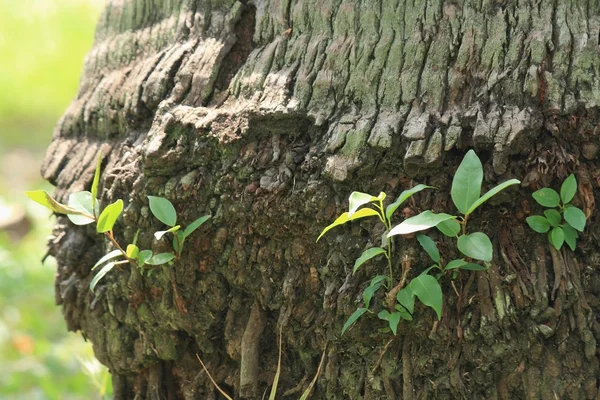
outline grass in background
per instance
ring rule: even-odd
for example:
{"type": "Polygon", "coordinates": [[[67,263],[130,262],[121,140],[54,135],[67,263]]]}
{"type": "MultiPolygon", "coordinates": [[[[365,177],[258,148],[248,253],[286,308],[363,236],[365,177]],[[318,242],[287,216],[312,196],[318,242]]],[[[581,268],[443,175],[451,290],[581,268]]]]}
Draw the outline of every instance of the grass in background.
{"type": "Polygon", "coordinates": [[[49,259],[42,265],[41,260],[46,250],[46,237],[50,234],[53,221],[44,209],[28,202],[22,191],[41,188],[53,190],[39,178],[39,164],[44,151],[51,139],[53,127],[76,93],[84,57],[91,47],[94,30],[103,2],[99,0],[0,0],[0,218],[25,210],[31,225],[29,233],[18,241],[13,241],[6,232],[0,231],[0,399],[97,399],[110,395],[110,380],[107,371],[93,356],[91,344],[84,341],[80,334],[68,333],[59,308],[55,304],[54,286],[55,264],[49,259]]]}

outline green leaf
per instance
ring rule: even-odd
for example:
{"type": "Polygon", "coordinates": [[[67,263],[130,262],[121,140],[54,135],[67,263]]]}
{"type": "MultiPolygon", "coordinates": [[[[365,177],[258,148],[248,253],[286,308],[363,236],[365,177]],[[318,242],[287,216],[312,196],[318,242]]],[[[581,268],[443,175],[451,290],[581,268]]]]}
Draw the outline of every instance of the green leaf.
{"type": "Polygon", "coordinates": [[[354,191],[356,192],[352,192],[349,198],[349,210],[348,214],[351,216],[362,206],[371,202],[382,201],[386,198],[386,194],[382,192],[376,197],[369,194],[358,192],[354,191]]]}
{"type": "Polygon", "coordinates": [[[52,198],[50,194],[45,191],[41,190],[35,191],[26,191],[25,193],[30,199],[39,204],[57,213],[62,214],[72,214],[83,215],[83,213],[68,206],[58,202],[52,198]]]}
{"type": "Polygon", "coordinates": [[[564,236],[564,240],[571,249],[573,251],[575,251],[576,247],[576,243],[578,236],[578,232],[572,227],[568,224],[566,224],[562,226],[562,228],[564,236]]]}
{"type": "Polygon", "coordinates": [[[176,211],[174,207],[170,201],[166,199],[161,197],[151,196],[147,196],[149,200],[149,204],[151,212],[158,220],[165,224],[169,226],[176,226],[177,216],[176,211]]]}
{"type": "Polygon", "coordinates": [[[475,263],[470,263],[462,259],[457,259],[449,262],[444,269],[447,270],[459,269],[477,271],[488,270],[485,267],[475,263]]]}
{"type": "Polygon", "coordinates": [[[344,335],[345,331],[355,323],[367,310],[367,308],[358,308],[348,319],[343,326],[341,334],[344,335]]]}
{"type": "Polygon", "coordinates": [[[210,218],[211,218],[211,215],[206,215],[197,219],[187,226],[184,230],[183,235],[185,239],[203,224],[210,218]]]}
{"type": "Polygon", "coordinates": [[[390,278],[386,275],[377,275],[373,277],[370,283],[370,286],[373,286],[379,284],[385,284],[389,279],[390,278]]]}
{"type": "Polygon", "coordinates": [[[150,250],[143,250],[138,253],[137,258],[139,266],[139,267],[143,267],[152,257],[152,251],[150,250]]]}
{"type": "Polygon", "coordinates": [[[98,214],[98,207],[96,203],[96,210],[93,210],[93,197],[91,193],[86,191],[79,192],[70,194],[67,206],[79,211],[86,215],[72,214],[66,216],[76,225],[87,225],[95,222],[94,216],[98,214]]]}
{"type": "Polygon", "coordinates": [[[380,319],[388,321],[390,329],[391,329],[395,336],[397,332],[397,328],[400,320],[400,313],[398,312],[390,313],[386,310],[383,310],[378,313],[378,316],[380,319]]]}
{"type": "Polygon", "coordinates": [[[409,321],[412,321],[413,319],[412,314],[411,314],[401,305],[396,303],[395,308],[402,319],[409,321]]]}
{"type": "Polygon", "coordinates": [[[493,256],[493,246],[488,236],[481,232],[477,232],[467,235],[461,235],[458,239],[457,245],[459,250],[460,251],[467,256],[478,260],[487,261],[491,261],[493,256]]]}
{"type": "Polygon", "coordinates": [[[115,262],[109,262],[96,274],[90,283],[90,289],[93,293],[95,288],[95,287],[100,280],[115,266],[115,262]]]}
{"type": "Polygon", "coordinates": [[[122,255],[122,252],[119,250],[113,250],[107,254],[97,261],[95,265],[92,268],[92,270],[96,269],[99,266],[112,259],[122,255]]]}
{"type": "Polygon", "coordinates": [[[511,179],[500,184],[491,189],[482,196],[475,201],[469,208],[466,214],[467,215],[471,214],[473,211],[486,201],[501,191],[512,185],[520,184],[520,181],[516,179],[511,179]]]}
{"type": "Polygon", "coordinates": [[[358,219],[371,216],[379,216],[378,212],[370,208],[364,208],[354,213],[351,217],[348,212],[342,214],[331,224],[325,228],[323,230],[317,239],[316,242],[327,232],[331,229],[335,227],[346,223],[347,222],[358,219]]]}
{"type": "Polygon", "coordinates": [[[370,302],[373,296],[376,292],[382,285],[382,283],[375,283],[377,284],[372,284],[366,288],[363,292],[363,300],[366,308],[370,308],[370,302]]]}
{"type": "Polygon", "coordinates": [[[410,282],[409,287],[415,295],[424,304],[434,309],[439,321],[441,318],[441,314],[443,301],[441,288],[437,280],[432,275],[423,275],[423,274],[416,277],[410,282]]]}
{"type": "Polygon", "coordinates": [[[139,248],[138,246],[133,244],[129,244],[126,249],[126,253],[128,258],[132,259],[136,259],[139,253],[139,248]]]}
{"type": "Polygon", "coordinates": [[[439,223],[436,227],[441,233],[449,237],[456,237],[460,231],[461,227],[459,223],[456,219],[450,219],[439,223]]]}
{"type": "Polygon", "coordinates": [[[577,182],[573,173],[561,184],[560,196],[563,204],[569,203],[573,198],[577,191],[577,182]]]}
{"type": "Polygon", "coordinates": [[[97,201],[97,197],[99,182],[100,175],[101,171],[102,153],[100,152],[97,158],[96,166],[93,181],[91,188],[92,204],[92,208],[96,213],[94,216],[97,216],[97,210],[96,212],[97,201]]]}
{"type": "Polygon", "coordinates": [[[385,214],[388,221],[391,220],[392,216],[399,206],[403,204],[404,202],[415,194],[427,188],[433,188],[432,186],[422,185],[424,184],[419,184],[414,187],[410,189],[403,191],[397,199],[396,201],[388,205],[386,208],[385,214]]]}
{"type": "Polygon", "coordinates": [[[357,271],[359,267],[367,261],[377,256],[386,252],[387,251],[379,247],[373,247],[375,248],[370,248],[364,251],[359,258],[357,258],[354,264],[353,270],[353,274],[357,271]]]}
{"type": "Polygon", "coordinates": [[[417,239],[422,248],[424,249],[435,262],[439,263],[441,258],[440,254],[435,242],[428,236],[421,234],[417,234],[417,239]]]}
{"type": "Polygon", "coordinates": [[[453,181],[451,189],[451,196],[455,205],[460,212],[467,215],[470,209],[480,197],[481,191],[481,186],[483,179],[483,168],[480,160],[473,150],[469,150],[463,159],[456,172],[453,181]]]}
{"type": "Polygon", "coordinates": [[[98,219],[97,226],[97,232],[104,233],[112,230],[113,226],[123,210],[123,201],[120,199],[115,202],[109,205],[103,210],[98,219]]]}
{"type": "Polygon", "coordinates": [[[543,188],[533,193],[533,198],[541,205],[545,207],[551,208],[559,206],[560,202],[560,198],[558,193],[554,190],[550,188],[543,188]]]}
{"type": "Polygon", "coordinates": [[[175,259],[175,255],[172,253],[159,253],[159,254],[152,256],[146,263],[150,265],[159,265],[167,263],[175,259]]]}
{"type": "Polygon", "coordinates": [[[397,296],[397,300],[399,304],[411,314],[415,313],[414,312],[414,294],[411,289],[407,286],[398,292],[397,296]]]}
{"type": "Polygon", "coordinates": [[[390,237],[395,235],[406,234],[428,229],[436,226],[441,222],[452,219],[457,217],[444,213],[436,214],[429,210],[428,210],[405,220],[390,231],[387,236],[390,237]]]}
{"type": "Polygon", "coordinates": [[[547,219],[543,217],[538,215],[534,215],[526,218],[526,221],[531,228],[535,231],[539,233],[543,233],[547,232],[550,228],[550,223],[547,219]]]}
{"type": "Polygon", "coordinates": [[[555,209],[549,209],[544,211],[544,215],[545,215],[548,222],[551,226],[555,227],[559,226],[560,223],[562,219],[560,212],[555,209]]]}
{"type": "Polygon", "coordinates": [[[565,239],[564,232],[561,227],[555,227],[548,235],[550,243],[554,246],[556,250],[560,250],[563,244],[565,239]]]}
{"type": "Polygon", "coordinates": [[[572,206],[574,207],[568,207],[564,209],[564,215],[563,213],[565,219],[572,227],[581,232],[583,232],[585,228],[586,222],[586,217],[583,211],[579,208],[572,206]]]}
{"type": "Polygon", "coordinates": [[[169,233],[173,233],[179,230],[181,226],[180,225],[176,225],[167,230],[163,231],[158,231],[154,233],[156,240],[160,240],[165,234],[169,233]]]}

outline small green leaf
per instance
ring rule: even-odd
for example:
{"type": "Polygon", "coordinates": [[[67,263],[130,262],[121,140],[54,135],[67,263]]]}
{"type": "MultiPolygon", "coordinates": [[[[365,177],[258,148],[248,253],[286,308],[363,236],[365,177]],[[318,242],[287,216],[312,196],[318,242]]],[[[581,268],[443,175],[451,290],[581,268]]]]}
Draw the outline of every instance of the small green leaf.
{"type": "Polygon", "coordinates": [[[437,280],[433,276],[421,274],[413,279],[412,280],[409,285],[410,288],[415,295],[424,304],[434,309],[439,321],[441,318],[441,314],[443,301],[441,288],[437,280]]]}
{"type": "Polygon", "coordinates": [[[372,284],[366,288],[363,292],[363,300],[366,308],[370,308],[370,302],[373,296],[376,292],[383,285],[380,283],[375,283],[377,284],[372,284]]]}
{"type": "Polygon", "coordinates": [[[92,193],[85,191],[70,194],[67,206],[78,211],[85,215],[71,214],[66,216],[76,225],[87,225],[92,223],[95,221],[94,217],[98,212],[98,207],[96,203],[96,210],[93,210],[93,198],[92,193]]]}
{"type": "Polygon", "coordinates": [[[410,189],[403,191],[397,199],[396,201],[388,205],[386,208],[385,214],[388,221],[389,221],[399,206],[403,204],[404,202],[415,194],[427,188],[433,188],[432,186],[422,185],[424,184],[419,184],[414,187],[410,189]]]}
{"type": "Polygon", "coordinates": [[[565,219],[572,227],[581,232],[583,232],[585,228],[586,224],[586,218],[585,214],[582,210],[578,208],[573,206],[574,207],[568,207],[564,209],[564,215],[563,213],[565,219]]]}
{"type": "Polygon", "coordinates": [[[477,232],[467,235],[461,235],[458,239],[457,245],[459,250],[460,251],[467,256],[478,260],[487,261],[491,261],[493,256],[493,246],[488,236],[481,232],[477,232]]]}
{"type": "Polygon", "coordinates": [[[136,234],[135,232],[134,238],[132,244],[137,245],[137,242],[140,231],[140,229],[137,229],[136,234]]]}
{"type": "Polygon", "coordinates": [[[549,231],[550,227],[550,223],[547,219],[543,217],[538,215],[534,215],[526,218],[526,221],[531,228],[535,231],[539,233],[544,233],[549,231]]]}
{"type": "Polygon", "coordinates": [[[158,220],[165,224],[169,226],[176,226],[177,216],[176,211],[174,207],[170,201],[166,199],[161,197],[151,196],[147,196],[149,200],[149,204],[151,212],[158,220]]]}
{"type": "Polygon", "coordinates": [[[367,311],[367,308],[358,308],[348,319],[343,326],[341,334],[344,335],[345,331],[346,331],[367,311]]]}
{"type": "Polygon", "coordinates": [[[459,223],[456,219],[448,219],[450,220],[443,221],[439,223],[436,227],[441,233],[449,237],[456,237],[460,231],[461,227],[459,223]]]}
{"type": "Polygon", "coordinates": [[[387,251],[379,247],[373,247],[375,248],[370,248],[364,251],[359,258],[357,258],[354,264],[353,270],[353,274],[357,271],[359,267],[367,261],[377,256],[378,255],[383,254],[387,251]]]}
{"type": "Polygon", "coordinates": [[[98,219],[97,224],[97,232],[104,233],[112,230],[113,226],[123,210],[123,201],[120,199],[115,202],[109,205],[103,210],[98,219]]]}
{"type": "Polygon", "coordinates": [[[160,240],[164,235],[168,233],[172,233],[177,232],[180,228],[181,227],[180,225],[176,225],[167,230],[163,231],[158,231],[154,233],[156,240],[160,240]]]}
{"type": "Polygon", "coordinates": [[[323,230],[319,236],[316,241],[317,241],[327,232],[331,229],[335,227],[346,223],[347,222],[358,219],[371,216],[379,216],[378,212],[370,208],[364,208],[354,213],[351,217],[348,212],[346,212],[340,215],[333,223],[329,225],[325,228],[323,230]]]}
{"type": "Polygon", "coordinates": [[[388,233],[388,237],[416,232],[428,229],[436,226],[441,222],[452,219],[457,217],[443,213],[436,214],[429,210],[427,210],[413,217],[407,219],[395,227],[388,233]]]}
{"type": "Polygon", "coordinates": [[[435,262],[439,263],[441,258],[440,254],[435,242],[428,236],[421,234],[417,234],[417,239],[422,248],[424,249],[435,262]]]}
{"type": "Polygon", "coordinates": [[[548,235],[550,243],[554,246],[556,250],[560,250],[563,244],[565,239],[564,232],[561,227],[555,227],[548,235]]]}
{"type": "Polygon", "coordinates": [[[184,230],[183,235],[185,239],[203,224],[212,216],[210,215],[206,215],[197,219],[187,226],[184,230]]]}
{"type": "Polygon", "coordinates": [[[516,179],[512,179],[498,185],[491,189],[478,199],[470,206],[466,215],[470,214],[477,208],[486,201],[501,191],[512,185],[520,184],[521,182],[516,179]]]}
{"type": "Polygon", "coordinates": [[[139,248],[138,246],[133,244],[129,244],[126,249],[126,253],[128,258],[132,259],[136,259],[139,253],[139,248]]]}
{"type": "Polygon", "coordinates": [[[159,253],[159,254],[152,256],[153,257],[146,262],[146,263],[150,265],[159,265],[167,263],[175,259],[175,255],[172,253],[159,253]]]}
{"type": "Polygon", "coordinates": [[[92,210],[96,211],[96,215],[95,213],[94,216],[97,216],[96,205],[97,207],[97,197],[99,182],[100,175],[101,171],[102,153],[100,152],[97,158],[96,166],[93,181],[91,188],[92,206],[92,210]]]}
{"type": "Polygon", "coordinates": [[[93,293],[95,288],[95,287],[100,280],[115,266],[115,262],[109,262],[96,274],[90,283],[90,289],[93,293]]]}
{"type": "Polygon", "coordinates": [[[387,196],[382,191],[378,197],[373,196],[369,194],[358,192],[354,191],[356,192],[352,192],[349,198],[349,210],[348,214],[351,216],[362,206],[371,202],[382,201],[387,196]]]}
{"type": "Polygon", "coordinates": [[[30,199],[39,204],[57,213],[62,214],[72,214],[83,215],[83,213],[68,206],[58,202],[52,198],[50,194],[45,191],[41,190],[35,191],[26,191],[25,193],[30,199]]]}
{"type": "Polygon", "coordinates": [[[533,193],[533,198],[541,205],[545,207],[551,208],[559,206],[560,202],[560,198],[558,193],[554,190],[550,188],[543,188],[533,193]]]}
{"type": "Polygon", "coordinates": [[[407,286],[398,292],[397,296],[397,300],[399,304],[411,314],[415,313],[414,312],[414,294],[411,289],[407,286]]]}
{"type": "Polygon", "coordinates": [[[481,191],[481,186],[483,179],[483,168],[480,160],[473,150],[469,150],[463,159],[456,172],[452,183],[451,192],[452,199],[455,205],[460,212],[466,215],[469,213],[469,209],[473,206],[480,197],[481,191]]]}
{"type": "Polygon", "coordinates": [[[119,250],[113,250],[107,254],[97,261],[95,265],[92,268],[92,270],[96,269],[99,266],[112,259],[122,255],[122,252],[119,250]]]}
{"type": "Polygon", "coordinates": [[[577,191],[577,182],[573,173],[561,184],[560,196],[563,204],[569,203],[573,198],[577,191]]]}
{"type": "Polygon", "coordinates": [[[575,251],[576,247],[576,243],[578,236],[578,232],[572,227],[568,224],[566,224],[562,226],[562,228],[563,232],[565,241],[572,251],[575,251]]]}
{"type": "Polygon", "coordinates": [[[413,319],[412,314],[411,314],[401,305],[396,303],[395,308],[402,319],[409,321],[412,321],[413,319]]]}
{"type": "Polygon", "coordinates": [[[383,284],[385,285],[389,279],[390,278],[386,275],[377,275],[373,277],[370,283],[370,286],[373,286],[379,284],[383,284]]]}
{"type": "Polygon", "coordinates": [[[390,313],[386,310],[383,310],[377,314],[380,319],[388,321],[390,329],[391,329],[395,336],[397,332],[397,328],[400,320],[400,313],[398,312],[390,313]]]}
{"type": "Polygon", "coordinates": [[[485,267],[475,263],[469,263],[462,259],[457,259],[451,261],[446,265],[445,270],[461,269],[466,270],[478,271],[487,270],[485,267]]]}
{"type": "Polygon", "coordinates": [[[137,258],[139,266],[139,267],[143,267],[152,257],[152,251],[150,250],[142,250],[137,254],[137,258]]]}
{"type": "Polygon", "coordinates": [[[560,212],[555,209],[549,209],[544,211],[544,215],[545,215],[548,222],[551,226],[555,227],[559,226],[560,223],[562,219],[560,212]]]}

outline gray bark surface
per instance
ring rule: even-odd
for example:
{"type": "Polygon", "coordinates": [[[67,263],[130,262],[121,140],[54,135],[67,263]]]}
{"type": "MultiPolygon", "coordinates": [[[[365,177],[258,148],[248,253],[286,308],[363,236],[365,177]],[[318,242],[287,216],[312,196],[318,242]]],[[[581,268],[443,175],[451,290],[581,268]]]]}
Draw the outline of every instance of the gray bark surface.
{"type": "MultiPolygon", "coordinates": [[[[57,186],[58,199],[91,186],[97,153],[103,153],[102,204],[123,198],[127,208],[116,229],[118,241],[129,242],[140,227],[140,247],[167,250],[170,243],[153,241],[152,233],[163,227],[150,215],[146,195],[164,196],[173,202],[184,225],[209,212],[214,217],[188,240],[182,259],[172,267],[162,267],[148,277],[127,266],[109,273],[91,294],[92,265],[108,248],[91,227],[76,227],[59,216],[50,247],[58,262],[56,294],[68,327],[92,341],[97,358],[112,370],[116,398],[163,399],[219,398],[195,356],[200,355],[217,381],[234,396],[259,399],[274,377],[277,360],[277,332],[283,327],[282,393],[312,379],[327,342],[326,360],[312,399],[448,399],[593,399],[598,397],[600,323],[599,227],[595,205],[600,173],[597,168],[600,88],[600,3],[596,1],[539,1],[254,0],[110,0],[100,20],[94,46],[86,60],[79,93],[58,124],[42,168],[44,177],[57,186]],[[348,195],[354,190],[396,196],[412,183],[427,183],[440,189],[418,195],[406,213],[428,209],[453,212],[449,198],[450,182],[460,160],[468,148],[475,148],[484,163],[486,187],[513,177],[524,181],[521,188],[484,207],[471,223],[492,236],[495,257],[489,272],[463,273],[455,283],[461,293],[460,302],[448,278],[444,280],[444,316],[438,323],[430,309],[421,308],[414,323],[402,326],[394,342],[376,317],[365,317],[342,338],[341,327],[360,302],[360,293],[377,265],[352,276],[352,261],[381,235],[368,221],[338,229],[316,244],[318,233],[346,208],[348,195]],[[530,193],[537,188],[558,184],[573,171],[580,182],[576,203],[588,214],[588,227],[576,252],[552,250],[545,236],[532,233],[524,219],[535,209],[530,193]]],[[[430,265],[412,239],[398,239],[397,247],[415,275],[430,265]]]]}

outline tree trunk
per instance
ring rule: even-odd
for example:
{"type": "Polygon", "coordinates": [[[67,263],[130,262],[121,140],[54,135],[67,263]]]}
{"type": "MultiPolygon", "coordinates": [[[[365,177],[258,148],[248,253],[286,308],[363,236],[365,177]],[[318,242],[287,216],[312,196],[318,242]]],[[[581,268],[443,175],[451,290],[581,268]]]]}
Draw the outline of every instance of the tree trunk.
{"type": "MultiPolygon", "coordinates": [[[[189,238],[181,260],[146,277],[128,265],[110,272],[91,293],[92,265],[109,247],[93,228],[78,227],[59,216],[50,250],[59,262],[55,290],[69,329],[80,332],[93,343],[97,358],[111,369],[116,399],[220,399],[197,359],[199,354],[218,383],[235,398],[261,398],[273,380],[277,363],[277,334],[283,329],[283,354],[279,396],[290,389],[297,399],[313,377],[327,342],[325,362],[311,399],[591,399],[598,398],[598,354],[600,295],[599,247],[600,227],[594,204],[599,191],[600,7],[599,1],[538,1],[263,0],[110,0],[100,20],[94,48],[88,56],[78,95],[58,125],[43,166],[43,176],[55,185],[59,200],[74,191],[90,189],[97,153],[103,153],[102,205],[123,198],[127,208],[116,229],[119,242],[129,242],[140,227],[139,247],[166,250],[169,243],[153,241],[153,232],[163,227],[149,214],[147,195],[165,196],[176,205],[181,223],[211,212],[209,223],[189,238]],[[471,223],[491,236],[495,255],[489,272],[462,272],[455,281],[443,277],[444,311],[440,322],[429,308],[419,308],[412,323],[401,323],[397,337],[380,330],[386,323],[366,315],[342,337],[341,326],[361,302],[361,293],[370,277],[388,268],[374,263],[353,276],[351,263],[369,244],[378,243],[381,233],[368,221],[337,229],[315,244],[318,233],[345,209],[352,190],[396,196],[413,183],[426,183],[439,189],[418,194],[405,213],[427,210],[455,212],[449,200],[450,183],[459,162],[468,148],[475,148],[485,166],[484,186],[511,178],[522,179],[521,187],[483,207],[471,223]],[[537,209],[530,195],[537,187],[558,186],[571,171],[579,181],[576,203],[588,213],[588,227],[575,252],[552,250],[546,237],[532,232],[523,219],[537,209]]],[[[396,239],[396,247],[414,276],[430,265],[413,238],[396,239]]],[[[453,253],[452,241],[432,233],[444,252],[453,253]]]]}

